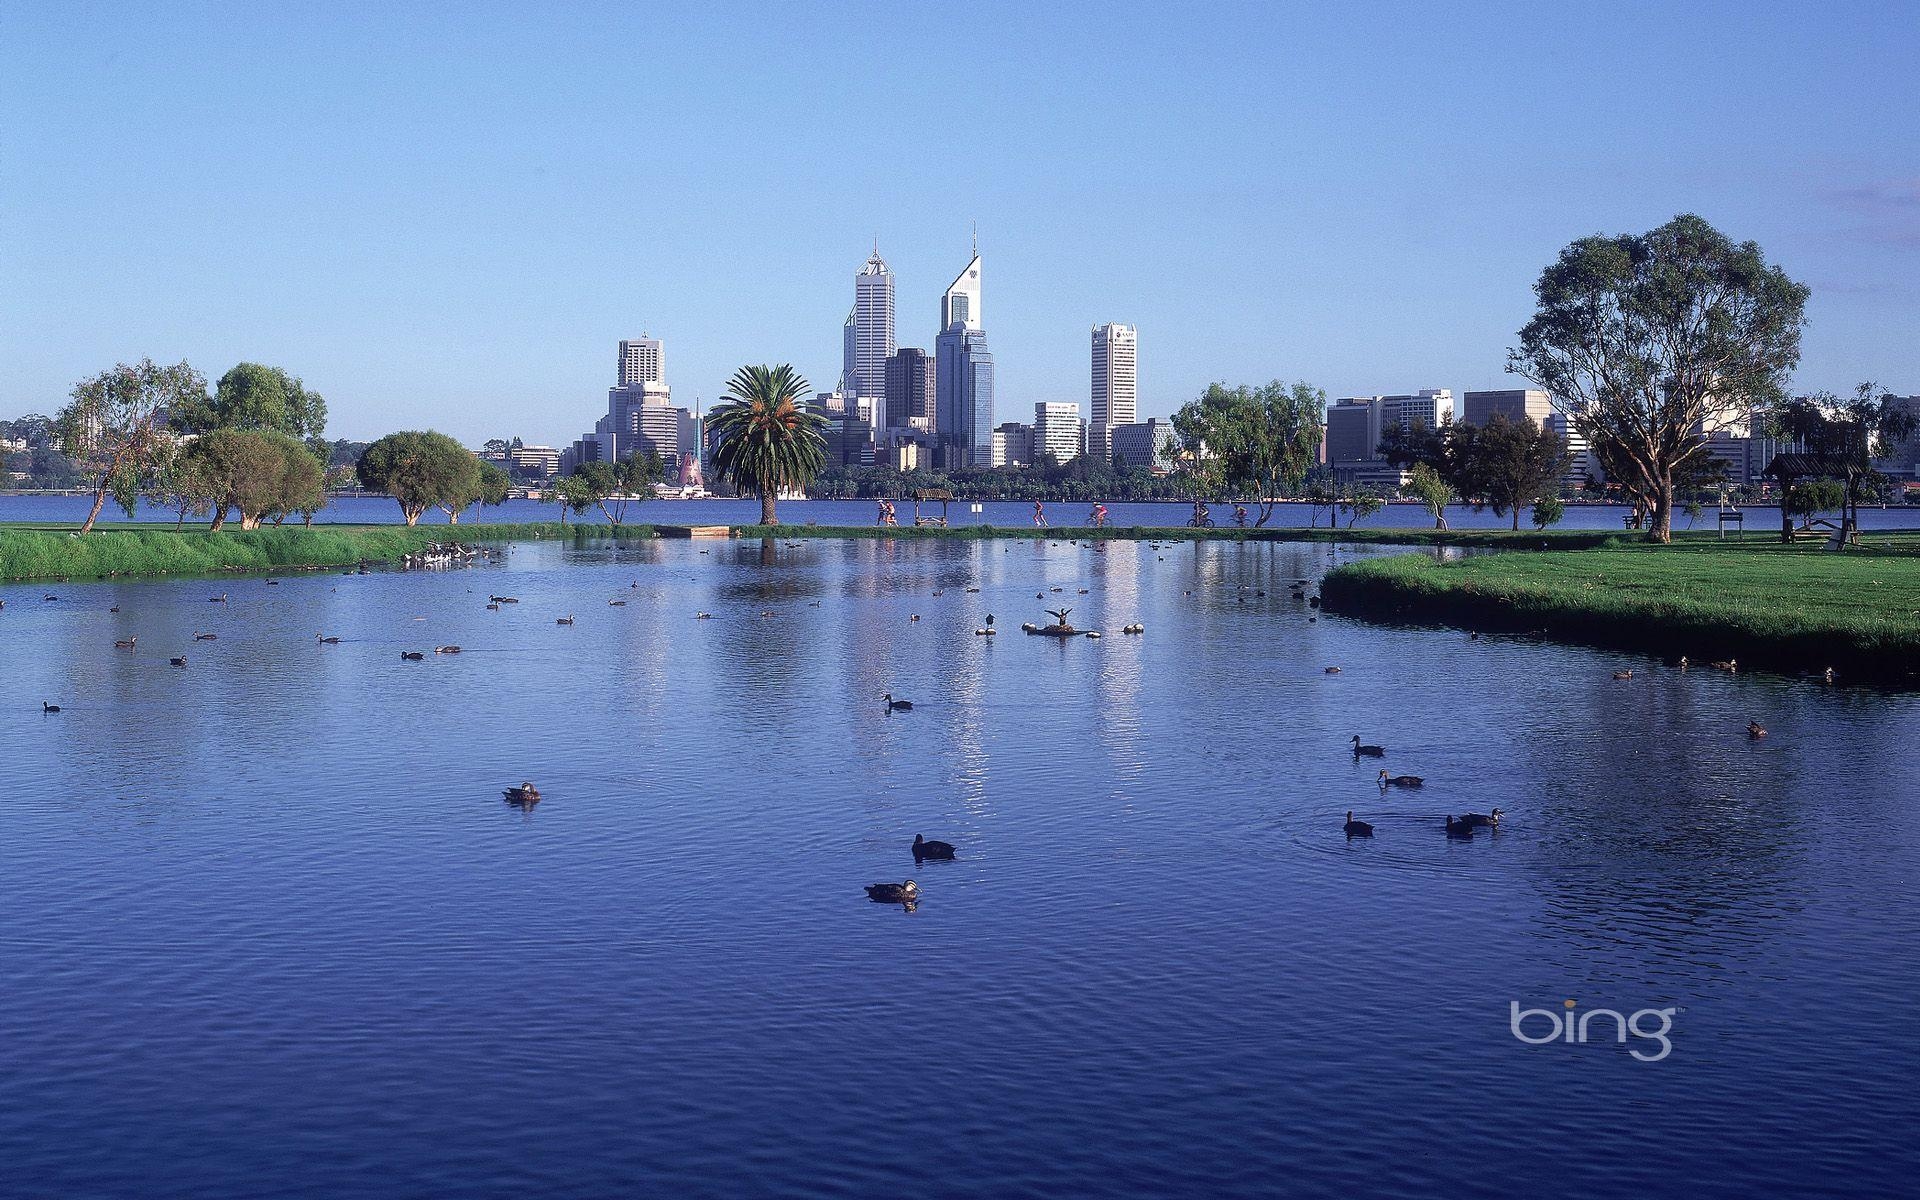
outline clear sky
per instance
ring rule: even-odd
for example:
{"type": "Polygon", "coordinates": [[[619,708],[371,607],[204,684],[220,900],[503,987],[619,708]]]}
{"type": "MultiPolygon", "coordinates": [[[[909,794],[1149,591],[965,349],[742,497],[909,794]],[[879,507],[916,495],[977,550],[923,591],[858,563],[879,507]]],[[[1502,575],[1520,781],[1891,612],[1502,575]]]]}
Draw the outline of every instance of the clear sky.
{"type": "Polygon", "coordinates": [[[0,417],[56,408],[74,381],[123,359],[189,360],[213,377],[241,359],[286,366],[328,397],[336,437],[432,426],[473,442],[495,434],[560,445],[602,413],[620,336],[659,335],[676,401],[714,400],[738,364],[788,361],[830,388],[855,276],[875,236],[897,275],[900,344],[932,347],[940,290],[964,265],[977,220],[1001,419],[1029,418],[1034,400],[1086,400],[1090,326],[1109,320],[1139,325],[1142,414],[1165,414],[1213,380],[1307,379],[1336,395],[1512,385],[1502,366],[1541,267],[1578,235],[1646,229],[1687,210],[1752,240],[1814,290],[1799,386],[1840,390],[1864,379],[1920,393],[1920,7],[1912,1],[1801,4],[804,4],[102,4],[9,2],[0,7],[0,417]]]}

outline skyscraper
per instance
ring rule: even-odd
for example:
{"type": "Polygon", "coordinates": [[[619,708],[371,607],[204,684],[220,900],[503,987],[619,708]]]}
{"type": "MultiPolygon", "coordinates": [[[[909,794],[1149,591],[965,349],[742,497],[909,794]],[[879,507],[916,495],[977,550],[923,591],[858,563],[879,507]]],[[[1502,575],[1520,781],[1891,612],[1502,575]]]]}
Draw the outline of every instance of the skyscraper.
{"type": "Polygon", "coordinates": [[[875,250],[856,277],[855,307],[850,317],[853,332],[852,343],[851,379],[843,380],[843,390],[851,395],[879,399],[884,395],[887,358],[895,351],[895,318],[894,277],[879,253],[875,250]]]}
{"type": "Polygon", "coordinates": [[[664,381],[663,352],[661,341],[643,335],[637,339],[622,339],[618,344],[617,386],[623,387],[664,381]]]}
{"type": "Polygon", "coordinates": [[[1089,454],[1102,463],[1110,462],[1113,454],[1112,431],[1114,426],[1134,423],[1136,414],[1136,379],[1137,327],[1109,323],[1092,329],[1092,355],[1090,419],[1087,438],[1089,454]]]}
{"type": "Polygon", "coordinates": [[[884,423],[887,429],[917,429],[922,433],[932,433],[936,422],[936,361],[924,351],[915,347],[902,347],[888,358],[886,365],[884,423]]]}
{"type": "Polygon", "coordinates": [[[1032,428],[1034,461],[1038,463],[1044,454],[1059,463],[1066,463],[1079,456],[1083,448],[1083,436],[1078,404],[1073,402],[1043,402],[1035,403],[1035,416],[1032,428]]]}
{"type": "Polygon", "coordinates": [[[1503,389],[1496,390],[1467,391],[1463,397],[1463,407],[1460,419],[1464,424],[1485,425],[1495,414],[1503,414],[1511,421],[1516,422],[1525,417],[1544,427],[1554,411],[1548,393],[1542,390],[1530,389],[1503,389]]]}
{"type": "Polygon", "coordinates": [[[976,248],[971,261],[944,293],[941,302],[942,329],[936,340],[936,401],[937,465],[946,468],[990,466],[994,407],[994,365],[982,326],[981,259],[976,248]]]}

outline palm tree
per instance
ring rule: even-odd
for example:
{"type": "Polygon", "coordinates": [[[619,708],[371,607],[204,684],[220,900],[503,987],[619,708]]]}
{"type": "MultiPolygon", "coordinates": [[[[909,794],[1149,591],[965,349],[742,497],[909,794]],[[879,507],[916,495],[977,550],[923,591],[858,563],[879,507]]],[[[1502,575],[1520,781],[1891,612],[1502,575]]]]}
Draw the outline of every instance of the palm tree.
{"type": "Polygon", "coordinates": [[[811,385],[789,366],[743,366],[727,384],[727,403],[715,408],[707,418],[716,435],[713,469],[740,490],[757,492],[761,502],[762,524],[777,525],[776,501],[779,490],[804,488],[824,468],[826,444],[819,428],[824,420],[801,409],[800,401],[811,385]]]}

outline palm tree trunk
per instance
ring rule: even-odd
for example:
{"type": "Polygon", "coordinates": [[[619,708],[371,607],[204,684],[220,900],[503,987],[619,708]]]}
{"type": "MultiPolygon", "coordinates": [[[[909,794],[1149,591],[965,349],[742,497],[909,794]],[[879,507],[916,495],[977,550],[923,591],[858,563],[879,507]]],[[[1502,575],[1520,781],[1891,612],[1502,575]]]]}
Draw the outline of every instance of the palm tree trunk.
{"type": "Polygon", "coordinates": [[[778,520],[776,510],[777,490],[763,487],[758,491],[761,504],[761,524],[766,525],[778,525],[778,520]]]}

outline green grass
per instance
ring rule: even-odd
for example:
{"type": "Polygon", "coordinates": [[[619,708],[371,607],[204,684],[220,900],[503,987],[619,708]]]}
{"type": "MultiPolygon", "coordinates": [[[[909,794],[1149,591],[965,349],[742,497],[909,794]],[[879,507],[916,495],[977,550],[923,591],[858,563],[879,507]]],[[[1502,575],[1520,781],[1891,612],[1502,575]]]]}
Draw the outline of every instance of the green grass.
{"type": "Polygon", "coordinates": [[[1920,560],[1915,538],[1880,537],[1881,548],[1835,553],[1811,544],[1681,542],[1669,547],[1620,544],[1582,551],[1487,555],[1444,563],[1423,555],[1404,555],[1346,564],[1323,580],[1322,597],[1328,610],[1378,618],[1447,623],[1482,629],[1541,632],[1556,639],[1691,658],[1695,663],[1736,658],[1745,666],[1794,671],[1834,668],[1850,680],[1920,683],[1920,560]]]}
{"type": "MultiPolygon", "coordinates": [[[[528,524],[447,526],[343,525],[290,526],[246,531],[230,528],[214,534],[203,527],[176,531],[172,526],[147,524],[105,526],[86,536],[77,535],[77,527],[20,524],[0,525],[0,579],[11,580],[198,574],[332,567],[367,562],[393,562],[434,542],[556,539],[589,540],[613,537],[614,531],[603,525],[528,524]]],[[[621,537],[651,537],[651,526],[627,525],[618,532],[621,537]]]]}

